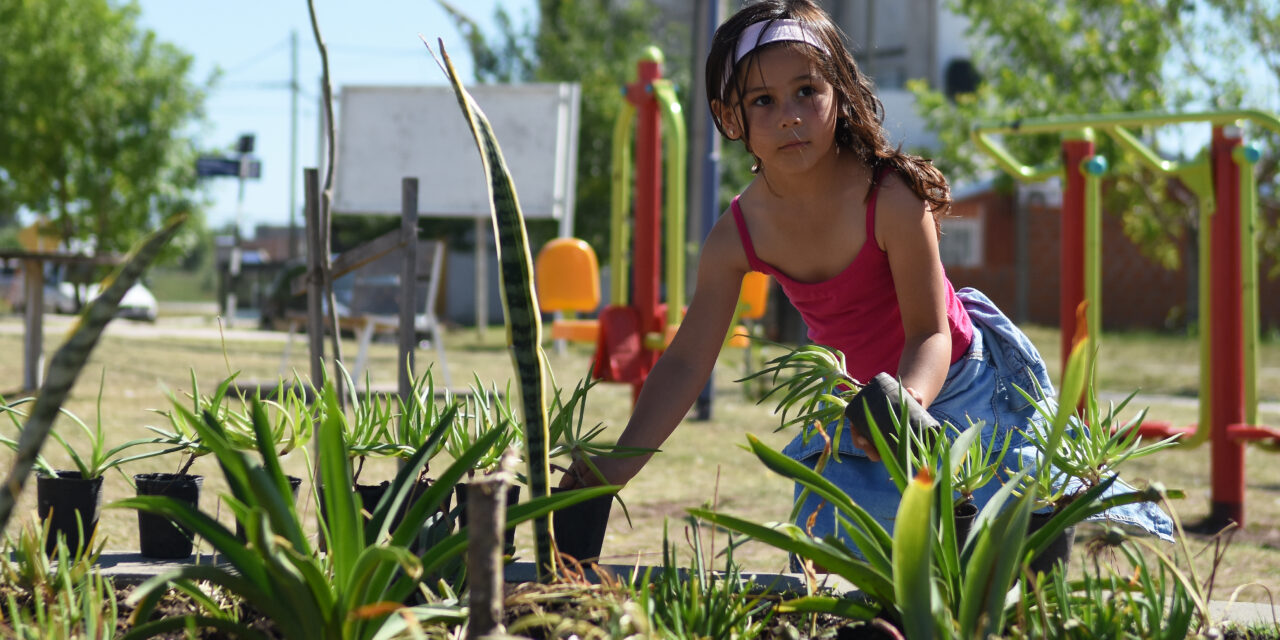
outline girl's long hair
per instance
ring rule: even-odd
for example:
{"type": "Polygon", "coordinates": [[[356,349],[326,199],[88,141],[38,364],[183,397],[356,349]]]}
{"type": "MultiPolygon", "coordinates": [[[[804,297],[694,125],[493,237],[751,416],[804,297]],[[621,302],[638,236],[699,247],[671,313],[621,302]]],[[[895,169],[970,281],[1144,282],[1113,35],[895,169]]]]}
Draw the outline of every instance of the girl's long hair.
{"type": "MultiPolygon", "coordinates": [[[[718,28],[713,38],[705,69],[708,105],[722,104],[738,110],[744,143],[749,139],[749,126],[740,97],[745,90],[748,73],[761,51],[771,47],[788,47],[808,58],[833,87],[839,110],[835,139],[838,150],[856,153],[872,170],[874,188],[883,167],[891,167],[902,176],[915,194],[930,206],[938,230],[940,218],[948,213],[951,206],[950,190],[945,177],[928,159],[905,153],[898,147],[891,146],[883,126],[884,107],[874,93],[872,81],[861,73],[845,45],[844,35],[823,10],[809,0],[764,0],[746,6],[718,28]],[[785,41],[767,44],[752,51],[734,66],[731,62],[739,39],[747,27],[758,22],[769,22],[781,19],[795,20],[822,42],[829,55],[806,43],[785,41]]],[[[712,108],[714,124],[725,135],[724,125],[712,108]]],[[[757,168],[761,168],[759,156],[755,156],[757,168]]]]}

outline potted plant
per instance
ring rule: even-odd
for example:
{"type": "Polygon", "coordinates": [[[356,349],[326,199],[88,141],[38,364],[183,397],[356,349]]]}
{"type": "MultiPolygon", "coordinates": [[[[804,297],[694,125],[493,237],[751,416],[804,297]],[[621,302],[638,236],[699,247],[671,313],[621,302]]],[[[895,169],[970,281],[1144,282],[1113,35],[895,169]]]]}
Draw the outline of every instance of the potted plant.
{"type": "MultiPolygon", "coordinates": [[[[181,453],[182,460],[174,472],[139,473],[132,476],[138,496],[164,496],[185,502],[198,509],[203,476],[189,473],[195,461],[211,451],[204,442],[198,423],[202,421],[216,422],[218,416],[224,416],[230,411],[225,404],[235,375],[228,378],[221,383],[212,395],[202,395],[194,371],[191,371],[192,390],[187,396],[192,408],[186,409],[184,401],[170,393],[172,407],[167,410],[152,410],[168,419],[169,429],[150,425],[146,427],[155,434],[150,441],[167,447],[167,451],[181,453]]],[[[178,559],[190,556],[193,549],[191,532],[162,516],[139,510],[138,515],[140,553],[143,557],[161,559],[178,559]]]]}
{"type": "MultiPolygon", "coordinates": [[[[509,448],[523,449],[523,430],[510,403],[510,386],[505,393],[500,393],[495,386],[487,387],[476,377],[470,387],[470,393],[459,399],[446,398],[446,403],[453,402],[458,406],[457,417],[448,430],[444,441],[446,452],[456,460],[463,452],[470,449],[488,433],[496,430],[499,434],[468,471],[466,481],[472,480],[478,473],[482,475],[490,473],[499,466],[503,455],[509,448]]],[[[455,495],[458,505],[457,516],[459,525],[465,527],[467,523],[467,482],[456,484],[455,495]]],[[[521,485],[514,483],[507,488],[506,505],[514,505],[518,503],[521,485]]],[[[514,530],[509,528],[506,532],[506,544],[509,549],[514,547],[514,530]]]]}
{"type": "MultiPolygon", "coordinates": [[[[615,444],[596,442],[606,427],[600,422],[589,428],[584,425],[587,394],[599,381],[588,375],[581,379],[566,399],[558,388],[549,407],[549,430],[551,446],[547,455],[552,459],[563,458],[569,459],[563,466],[552,463],[552,468],[566,474],[578,461],[599,479],[603,480],[601,473],[591,461],[591,457],[627,457],[652,453],[650,449],[631,447],[621,447],[615,444]]],[[[602,548],[612,503],[616,498],[629,524],[630,518],[625,505],[615,492],[578,503],[557,512],[553,519],[554,538],[559,552],[582,561],[598,558],[602,548]]],[[[552,493],[561,492],[557,487],[552,493]]]]}
{"type": "MultiPolygon", "coordinates": [[[[151,443],[151,439],[135,439],[111,448],[106,447],[101,408],[105,369],[98,390],[96,423],[91,427],[69,410],[60,407],[60,414],[79,428],[88,444],[87,450],[79,451],[56,429],[50,433],[64,450],[75,468],[68,470],[55,469],[42,455],[36,457],[38,517],[42,520],[50,519],[50,532],[46,540],[46,552],[54,554],[59,537],[65,537],[67,548],[74,554],[80,554],[90,545],[97,527],[101,504],[101,490],[105,474],[113,468],[123,475],[120,465],[133,461],[167,453],[165,449],[124,457],[125,452],[139,445],[151,443]]],[[[23,398],[7,404],[0,397],[0,410],[7,414],[15,427],[21,428],[20,421],[28,416],[22,407],[35,399],[23,398]]],[[[0,442],[16,450],[17,441],[0,435],[0,442]]]]}
{"type": "MultiPolygon", "coordinates": [[[[276,387],[282,390],[278,400],[263,400],[260,391],[249,397],[241,392],[239,396],[240,406],[249,407],[256,403],[262,407],[266,421],[265,444],[273,448],[277,456],[282,458],[305,445],[313,437],[316,411],[308,405],[302,382],[295,377],[293,385],[280,384],[276,387]]],[[[255,451],[259,445],[252,414],[247,410],[234,410],[230,403],[224,402],[215,407],[211,407],[214,417],[222,424],[228,444],[241,451],[255,451]]],[[[288,475],[287,480],[295,502],[303,479],[297,476],[288,475]]],[[[237,538],[245,540],[243,523],[237,514],[237,538]]],[[[227,380],[228,385],[239,374],[234,374],[227,380]]]]}

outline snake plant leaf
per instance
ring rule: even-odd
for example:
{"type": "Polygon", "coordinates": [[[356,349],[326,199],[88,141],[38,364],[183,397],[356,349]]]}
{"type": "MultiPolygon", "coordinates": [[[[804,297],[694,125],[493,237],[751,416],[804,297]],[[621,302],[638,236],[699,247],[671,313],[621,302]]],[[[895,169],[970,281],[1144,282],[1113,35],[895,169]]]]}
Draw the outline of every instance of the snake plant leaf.
{"type": "Polygon", "coordinates": [[[19,437],[15,456],[8,476],[0,486],[0,532],[4,531],[22,489],[50,432],[55,418],[108,323],[115,316],[125,292],[133,286],[187,219],[187,214],[176,214],[168,218],[160,228],[147,236],[131,249],[120,266],[104,280],[101,294],[90,302],[82,312],[66,342],[56,350],[50,361],[49,369],[33,407],[19,437]]]}
{"type": "MultiPolygon", "coordinates": [[[[483,168],[488,180],[492,215],[496,237],[502,298],[505,314],[507,335],[522,401],[526,434],[529,488],[532,497],[549,496],[549,441],[545,376],[547,364],[541,348],[542,334],[541,318],[534,288],[532,255],[514,185],[494,133],[486,116],[463,86],[441,42],[439,46],[444,68],[479,149],[483,168]]],[[[549,514],[534,521],[535,559],[539,580],[544,581],[555,575],[556,560],[552,551],[551,536],[551,518],[549,514]]]]}

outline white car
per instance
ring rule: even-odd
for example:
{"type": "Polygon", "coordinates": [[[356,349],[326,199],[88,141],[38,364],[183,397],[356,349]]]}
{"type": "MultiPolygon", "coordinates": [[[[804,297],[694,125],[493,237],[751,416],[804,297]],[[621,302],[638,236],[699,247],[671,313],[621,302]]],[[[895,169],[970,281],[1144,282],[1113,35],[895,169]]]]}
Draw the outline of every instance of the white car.
{"type": "MultiPolygon", "coordinates": [[[[139,281],[126,291],[120,302],[116,316],[124,318],[149,322],[156,322],[158,306],[157,300],[151,291],[139,281]]],[[[79,298],[82,304],[94,299],[99,295],[99,287],[97,283],[79,286],[81,293],[79,298]]],[[[59,299],[76,300],[74,284],[63,282],[58,285],[59,299]]]]}

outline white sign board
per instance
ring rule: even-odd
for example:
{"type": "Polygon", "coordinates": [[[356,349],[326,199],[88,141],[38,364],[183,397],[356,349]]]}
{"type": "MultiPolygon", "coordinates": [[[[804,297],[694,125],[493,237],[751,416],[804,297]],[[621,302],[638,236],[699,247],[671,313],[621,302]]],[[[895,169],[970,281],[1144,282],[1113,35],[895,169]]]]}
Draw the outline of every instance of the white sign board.
{"type": "MultiPolygon", "coordinates": [[[[489,217],[490,203],[478,149],[451,87],[445,86],[345,86],[340,91],[333,209],[335,213],[401,215],[401,178],[419,178],[419,212],[426,217],[489,217]]],[[[467,88],[491,122],[514,181],[523,214],[528,218],[554,218],[571,223],[576,164],[580,86],[572,83],[510,85],[478,85],[467,88]]]]}

